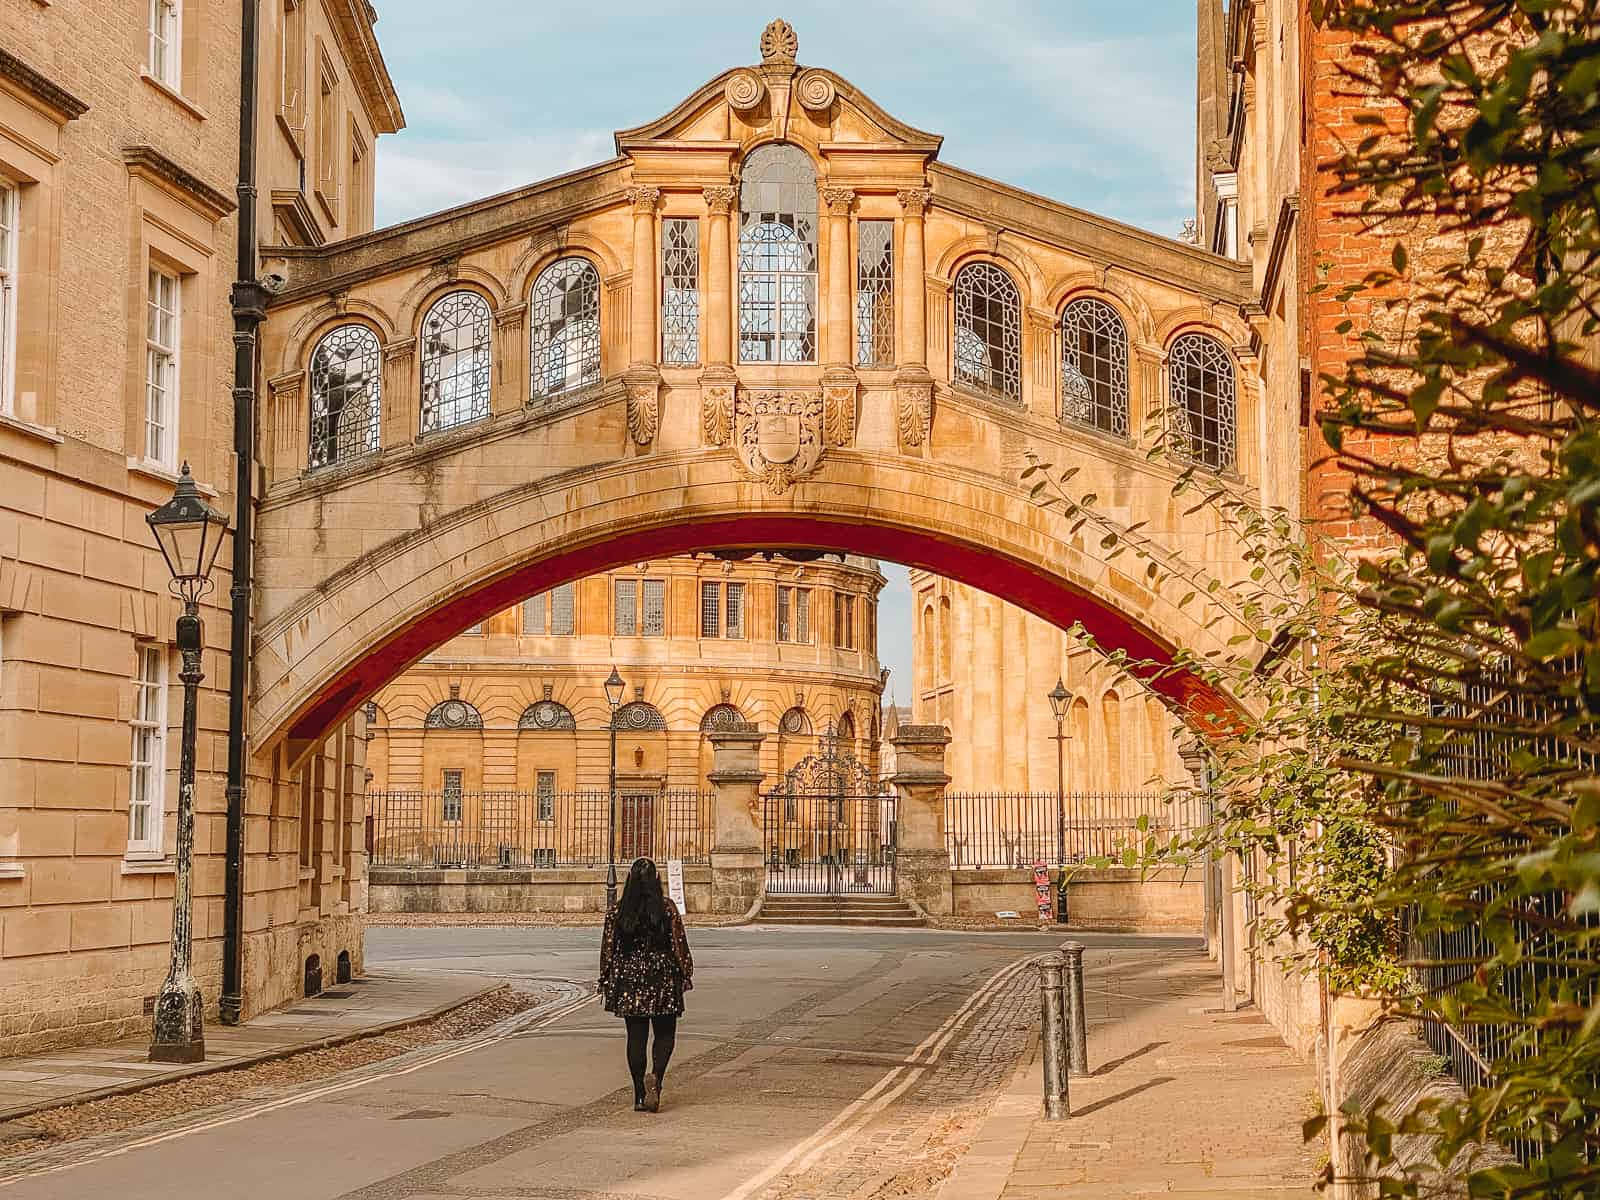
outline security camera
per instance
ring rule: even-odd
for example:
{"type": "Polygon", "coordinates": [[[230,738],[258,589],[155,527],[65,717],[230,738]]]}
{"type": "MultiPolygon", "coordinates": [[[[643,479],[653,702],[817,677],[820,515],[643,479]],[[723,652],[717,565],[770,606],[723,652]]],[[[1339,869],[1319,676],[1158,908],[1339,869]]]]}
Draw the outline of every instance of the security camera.
{"type": "Polygon", "coordinates": [[[260,280],[261,285],[269,294],[277,295],[285,290],[289,282],[287,276],[280,272],[269,272],[262,276],[260,280]]]}

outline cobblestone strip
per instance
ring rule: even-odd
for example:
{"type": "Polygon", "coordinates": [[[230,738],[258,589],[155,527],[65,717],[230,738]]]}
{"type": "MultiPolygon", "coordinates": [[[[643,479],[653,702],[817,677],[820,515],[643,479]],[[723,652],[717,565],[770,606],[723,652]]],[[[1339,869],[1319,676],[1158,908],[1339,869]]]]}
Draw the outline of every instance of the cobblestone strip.
{"type": "Polygon", "coordinates": [[[973,1140],[995,1099],[1007,1084],[1026,1046],[1036,1017],[1037,974],[1025,967],[1004,983],[917,1084],[853,1136],[802,1171],[779,1178],[758,1194],[759,1200],[869,1200],[932,1197],[973,1140]]]}

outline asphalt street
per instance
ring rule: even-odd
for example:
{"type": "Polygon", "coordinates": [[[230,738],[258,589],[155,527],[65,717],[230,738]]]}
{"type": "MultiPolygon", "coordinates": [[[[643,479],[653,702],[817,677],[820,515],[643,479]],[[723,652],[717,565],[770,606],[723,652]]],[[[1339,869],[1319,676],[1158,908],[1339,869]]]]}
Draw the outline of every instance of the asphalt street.
{"type": "MultiPolygon", "coordinates": [[[[848,1183],[847,1148],[869,1120],[888,1130],[903,1109],[908,1131],[919,1114],[919,1097],[948,1065],[966,1073],[946,1080],[945,1091],[958,1098],[1007,1074],[1037,1010],[1026,960],[1057,945],[1043,935],[755,927],[690,931],[697,969],[659,1115],[634,1113],[620,1025],[592,999],[599,932],[591,928],[373,928],[366,937],[368,966],[566,982],[563,1000],[463,1043],[438,1045],[315,1084],[272,1092],[133,1131],[72,1144],[72,1153],[0,1169],[0,1194],[10,1200],[116,1197],[120,1200],[177,1200],[224,1195],[236,1200],[471,1200],[478,1198],[728,1200],[795,1194],[788,1182],[825,1164],[848,1183]]],[[[1194,939],[1085,937],[1092,949],[1193,952],[1194,939]]]]}

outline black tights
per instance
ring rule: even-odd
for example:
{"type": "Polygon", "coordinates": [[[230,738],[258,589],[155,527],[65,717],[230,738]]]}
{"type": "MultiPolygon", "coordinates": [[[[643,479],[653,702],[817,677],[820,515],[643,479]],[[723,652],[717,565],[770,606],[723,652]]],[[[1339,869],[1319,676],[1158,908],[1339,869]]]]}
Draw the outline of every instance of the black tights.
{"type": "Polygon", "coordinates": [[[652,1025],[655,1033],[652,1068],[660,1086],[675,1046],[677,1015],[631,1016],[624,1017],[627,1031],[627,1059],[634,1086],[636,1100],[643,1098],[646,1067],[646,1043],[652,1025]]]}

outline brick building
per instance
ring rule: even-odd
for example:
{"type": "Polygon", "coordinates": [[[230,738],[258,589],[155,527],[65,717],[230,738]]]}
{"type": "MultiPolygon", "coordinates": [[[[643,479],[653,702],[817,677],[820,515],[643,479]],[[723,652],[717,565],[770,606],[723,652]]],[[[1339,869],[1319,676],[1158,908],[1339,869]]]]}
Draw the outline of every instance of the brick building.
{"type": "MultiPolygon", "coordinates": [[[[143,517],[168,498],[185,460],[213,505],[234,512],[233,313],[240,159],[241,7],[230,0],[20,0],[0,6],[0,1054],[140,1030],[168,963],[181,691],[172,641],[178,605],[143,517]]],[[[257,218],[262,243],[320,244],[372,227],[371,157],[377,138],[403,124],[365,0],[268,0],[260,5],[257,218]]],[[[278,1004],[292,992],[305,953],[360,955],[361,861],[349,832],[359,823],[360,730],[346,726],[296,796],[250,788],[241,961],[248,1007],[278,1004]]],[[[196,965],[213,1020],[223,980],[230,550],[224,547],[207,600],[197,754],[195,896],[196,965]]]]}

